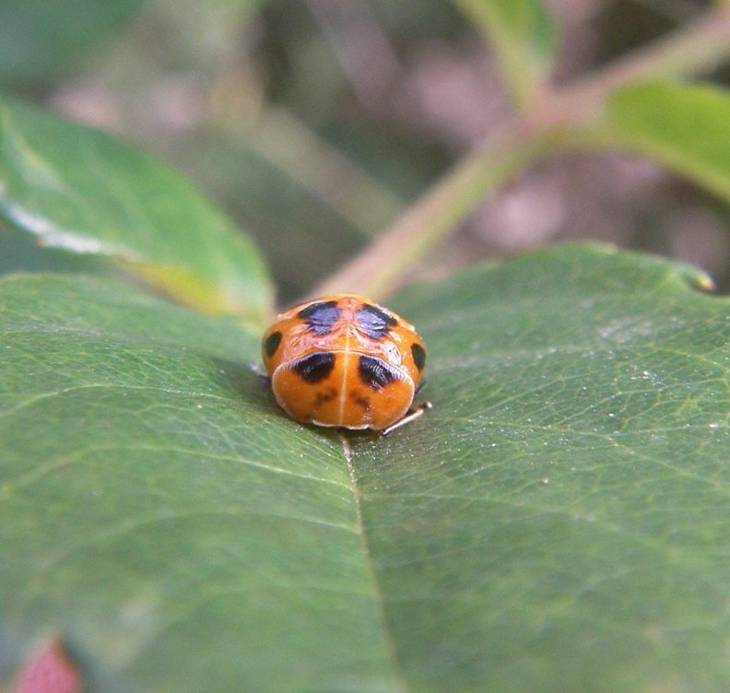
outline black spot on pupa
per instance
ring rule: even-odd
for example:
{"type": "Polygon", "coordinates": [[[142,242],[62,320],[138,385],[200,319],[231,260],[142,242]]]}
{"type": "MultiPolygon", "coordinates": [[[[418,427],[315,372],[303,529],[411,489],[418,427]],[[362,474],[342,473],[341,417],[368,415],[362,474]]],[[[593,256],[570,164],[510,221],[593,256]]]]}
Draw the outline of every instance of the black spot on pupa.
{"type": "Polygon", "coordinates": [[[360,356],[358,368],[361,380],[369,387],[374,390],[380,390],[392,382],[402,379],[402,375],[396,370],[380,359],[362,355],[364,356],[360,356]]]}
{"type": "Polygon", "coordinates": [[[317,383],[327,378],[333,369],[335,364],[335,355],[330,352],[317,352],[300,359],[291,364],[291,368],[305,381],[311,383],[317,383]]]}
{"type": "Polygon", "coordinates": [[[333,400],[337,397],[338,391],[336,388],[329,388],[329,389],[322,391],[317,392],[314,403],[314,407],[317,408],[323,404],[329,402],[333,400]]]}
{"type": "Polygon", "coordinates": [[[365,304],[357,311],[356,316],[358,327],[364,334],[373,339],[380,339],[384,337],[390,328],[398,325],[398,321],[394,317],[378,307],[370,304],[365,304]]]}
{"type": "Polygon", "coordinates": [[[370,399],[366,396],[364,396],[361,392],[357,391],[353,391],[350,396],[353,402],[360,407],[365,410],[369,409],[370,405],[370,399]]]}
{"type": "Polygon", "coordinates": [[[337,306],[337,301],[331,300],[311,304],[298,313],[298,317],[304,319],[310,331],[319,336],[328,334],[340,316],[340,310],[337,306]]]}
{"type": "Polygon", "coordinates": [[[426,355],[425,349],[421,345],[417,343],[413,343],[411,346],[411,351],[414,362],[418,369],[421,370],[425,367],[426,355]]]}
{"type": "Polygon", "coordinates": [[[282,332],[276,331],[269,335],[266,339],[264,343],[264,348],[265,352],[268,357],[272,357],[274,355],[278,348],[282,338],[282,332]]]}

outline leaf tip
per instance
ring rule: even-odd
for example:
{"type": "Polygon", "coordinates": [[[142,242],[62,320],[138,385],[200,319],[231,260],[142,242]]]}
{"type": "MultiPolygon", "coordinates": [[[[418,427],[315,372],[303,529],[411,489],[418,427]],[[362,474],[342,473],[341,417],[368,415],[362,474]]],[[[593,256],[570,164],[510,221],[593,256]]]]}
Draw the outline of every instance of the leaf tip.
{"type": "Polygon", "coordinates": [[[691,287],[704,292],[716,292],[717,286],[713,278],[708,274],[701,270],[695,270],[694,272],[686,276],[686,280],[691,287]]]}

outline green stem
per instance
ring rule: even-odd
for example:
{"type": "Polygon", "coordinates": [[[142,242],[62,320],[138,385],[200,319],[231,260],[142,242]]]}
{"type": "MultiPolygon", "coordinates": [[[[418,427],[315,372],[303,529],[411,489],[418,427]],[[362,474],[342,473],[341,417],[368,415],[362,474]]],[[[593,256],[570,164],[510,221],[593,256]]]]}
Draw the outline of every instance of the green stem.
{"type": "Polygon", "coordinates": [[[552,135],[541,137],[523,137],[520,125],[498,136],[492,144],[488,144],[470,154],[460,162],[418,202],[409,208],[388,231],[381,234],[357,257],[338,273],[317,288],[316,295],[324,295],[352,290],[378,299],[388,293],[404,273],[416,265],[428,250],[452,233],[459,221],[478,204],[486,192],[496,188],[517,172],[551,148],[552,135]]]}
{"type": "MultiPolygon", "coordinates": [[[[540,111],[542,116],[561,111],[573,122],[592,115],[599,111],[608,96],[621,86],[646,80],[687,76],[715,69],[730,56],[730,6],[725,6],[709,11],[687,27],[617,60],[596,73],[577,80],[569,86],[547,95],[540,111]]],[[[543,125],[551,125],[551,119],[547,116],[543,125]]]]}
{"type": "Polygon", "coordinates": [[[528,115],[514,117],[486,142],[458,163],[359,255],[315,289],[312,295],[323,295],[345,291],[361,293],[379,299],[391,292],[406,273],[417,265],[427,253],[455,231],[462,220],[479,205],[485,195],[544,155],[570,145],[574,137],[579,140],[584,136],[584,127],[599,115],[607,97],[620,86],[647,79],[690,74],[713,68],[730,55],[730,8],[724,5],[708,12],[696,22],[662,40],[647,47],[568,87],[547,92],[536,109],[528,115]]]}

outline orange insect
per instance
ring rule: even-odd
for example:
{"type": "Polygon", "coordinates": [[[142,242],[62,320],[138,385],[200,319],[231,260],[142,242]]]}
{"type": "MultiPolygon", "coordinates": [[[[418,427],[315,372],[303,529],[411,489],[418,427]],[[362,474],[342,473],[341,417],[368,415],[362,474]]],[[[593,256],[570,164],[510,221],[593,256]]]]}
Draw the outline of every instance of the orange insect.
{"type": "Polygon", "coordinates": [[[298,421],[323,426],[336,426],[352,429],[373,429],[386,434],[419,416],[431,404],[425,403],[415,408],[411,406],[422,377],[426,356],[424,343],[413,326],[394,313],[361,296],[350,294],[337,294],[298,305],[280,314],[263,337],[262,354],[276,400],[285,412],[298,421]]]}

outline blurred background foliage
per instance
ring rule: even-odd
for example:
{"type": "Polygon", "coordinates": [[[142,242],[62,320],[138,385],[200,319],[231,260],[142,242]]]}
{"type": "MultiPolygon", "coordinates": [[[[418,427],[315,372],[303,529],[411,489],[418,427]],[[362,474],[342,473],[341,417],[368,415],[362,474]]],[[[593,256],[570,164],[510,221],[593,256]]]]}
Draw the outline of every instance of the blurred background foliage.
{"type": "MultiPolygon", "coordinates": [[[[417,4],[379,0],[67,0],[58,4],[35,0],[0,1],[0,81],[4,90],[120,136],[185,171],[260,243],[273,270],[283,303],[306,291],[357,251],[444,171],[499,125],[511,110],[490,48],[451,1],[419,0],[417,4]]],[[[721,202],[644,159],[615,153],[564,153],[546,158],[488,197],[448,241],[420,265],[418,278],[437,278],[475,259],[505,257],[545,243],[579,238],[599,240],[660,253],[702,265],[726,288],[730,285],[727,208],[721,202]]],[[[552,80],[559,85],[692,20],[710,5],[698,0],[549,0],[560,38],[560,54],[552,80]]],[[[45,267],[49,261],[32,242],[4,228],[0,269],[45,267]]],[[[728,84],[730,71],[705,76],[728,84]]],[[[67,258],[73,270],[85,259],[67,258]]]]}

